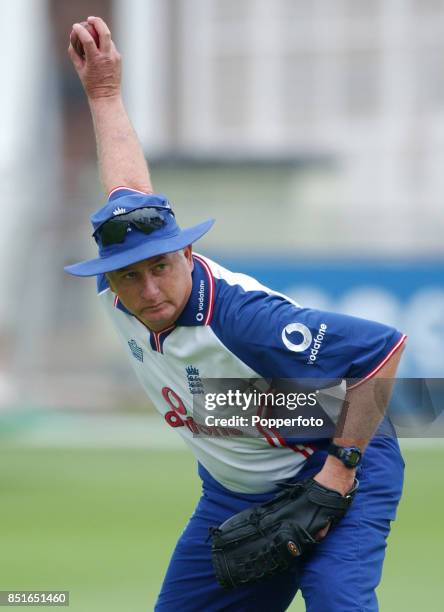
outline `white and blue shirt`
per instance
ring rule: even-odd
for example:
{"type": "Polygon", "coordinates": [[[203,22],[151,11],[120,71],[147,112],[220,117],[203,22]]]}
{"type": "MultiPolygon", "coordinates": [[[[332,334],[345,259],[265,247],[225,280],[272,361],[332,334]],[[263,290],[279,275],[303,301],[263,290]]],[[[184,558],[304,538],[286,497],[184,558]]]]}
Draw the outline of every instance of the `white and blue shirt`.
{"type": "Polygon", "coordinates": [[[174,427],[194,453],[199,462],[213,478],[231,491],[246,493],[260,493],[273,490],[279,482],[294,477],[317,446],[316,442],[295,444],[285,440],[277,431],[264,430],[259,438],[210,435],[208,430],[200,429],[193,417],[193,399],[204,378],[286,378],[343,380],[348,379],[366,379],[374,375],[403,343],[405,336],[396,330],[385,325],[349,316],[301,307],[289,298],[262,285],[254,279],[243,274],[233,273],[202,255],[194,254],[192,292],[184,310],[174,325],[160,332],[150,331],[126,309],[109,287],[104,275],[98,277],[98,293],[115,326],[138,377],[151,400],[168,425],[174,427]]]}

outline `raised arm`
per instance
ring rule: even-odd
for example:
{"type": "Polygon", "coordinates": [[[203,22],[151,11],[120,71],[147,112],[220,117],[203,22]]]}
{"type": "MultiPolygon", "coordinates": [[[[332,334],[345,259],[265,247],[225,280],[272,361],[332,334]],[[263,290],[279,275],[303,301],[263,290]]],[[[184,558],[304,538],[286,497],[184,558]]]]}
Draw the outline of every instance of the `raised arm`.
{"type": "Polygon", "coordinates": [[[73,29],[82,43],[85,53],[84,57],[80,57],[70,43],[68,53],[85,90],[92,115],[97,146],[97,152],[101,179],[106,195],[118,186],[126,186],[148,193],[153,192],[149,171],[140,142],[126,112],[121,95],[121,58],[111,38],[110,29],[100,17],[88,17],[88,22],[94,26],[99,36],[99,48],[86,28],[79,24],[74,24],[73,29]]]}

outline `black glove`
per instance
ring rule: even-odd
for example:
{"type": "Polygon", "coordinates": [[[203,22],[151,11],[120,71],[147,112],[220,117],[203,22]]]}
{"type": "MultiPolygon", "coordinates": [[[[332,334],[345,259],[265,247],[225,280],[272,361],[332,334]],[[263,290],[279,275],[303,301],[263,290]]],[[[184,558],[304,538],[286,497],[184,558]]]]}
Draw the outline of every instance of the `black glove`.
{"type": "Polygon", "coordinates": [[[217,528],[209,528],[212,539],[212,560],[218,582],[227,589],[255,582],[283,571],[290,567],[294,560],[308,551],[317,543],[314,536],[329,524],[334,525],[345,515],[352,502],[358,486],[357,480],[351,491],[345,496],[320,484],[311,478],[295,485],[286,485],[286,490],[269,501],[242,511],[227,520],[217,528]]]}

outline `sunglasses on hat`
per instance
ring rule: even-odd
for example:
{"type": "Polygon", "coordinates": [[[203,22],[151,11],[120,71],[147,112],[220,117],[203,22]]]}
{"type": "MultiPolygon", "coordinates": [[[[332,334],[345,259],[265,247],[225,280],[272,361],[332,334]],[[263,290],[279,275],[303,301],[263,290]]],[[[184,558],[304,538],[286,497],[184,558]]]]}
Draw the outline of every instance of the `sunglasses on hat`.
{"type": "MultiPolygon", "coordinates": [[[[147,235],[165,226],[167,222],[160,212],[159,208],[153,207],[146,207],[137,209],[131,212],[117,215],[104,223],[94,232],[94,239],[99,240],[104,247],[124,242],[127,233],[130,227],[133,227],[147,235]]],[[[164,211],[170,213],[174,216],[173,210],[169,209],[163,208],[164,211]]]]}

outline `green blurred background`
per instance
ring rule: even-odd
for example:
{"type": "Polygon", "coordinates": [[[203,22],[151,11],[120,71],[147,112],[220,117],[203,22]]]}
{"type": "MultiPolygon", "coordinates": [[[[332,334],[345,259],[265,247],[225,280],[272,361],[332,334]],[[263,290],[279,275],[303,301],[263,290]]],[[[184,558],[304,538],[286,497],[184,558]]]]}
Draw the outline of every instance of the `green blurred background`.
{"type": "MultiPolygon", "coordinates": [[[[76,612],[144,611],[153,609],[156,596],[174,544],[192,511],[199,495],[199,481],[191,454],[177,445],[168,449],[118,448],[63,448],[7,443],[0,449],[0,485],[2,492],[0,519],[2,527],[0,565],[0,590],[21,589],[57,589],[70,591],[70,609],[76,612]]],[[[407,465],[405,492],[390,538],[388,553],[379,594],[381,610],[391,612],[425,610],[431,612],[442,611],[442,487],[438,486],[444,454],[444,445],[423,445],[418,441],[404,450],[407,465]]],[[[290,610],[300,611],[305,608],[298,595],[290,610]]]]}

